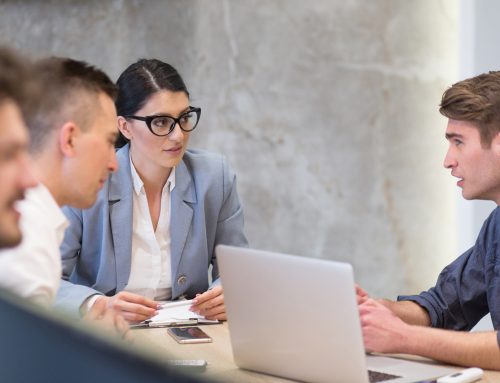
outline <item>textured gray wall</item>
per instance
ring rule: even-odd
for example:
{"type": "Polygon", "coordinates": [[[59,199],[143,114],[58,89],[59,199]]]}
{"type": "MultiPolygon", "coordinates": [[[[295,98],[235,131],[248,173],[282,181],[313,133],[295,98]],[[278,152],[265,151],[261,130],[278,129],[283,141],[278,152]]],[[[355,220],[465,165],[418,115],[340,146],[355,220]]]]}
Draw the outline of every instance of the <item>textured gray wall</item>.
{"type": "Polygon", "coordinates": [[[202,124],[192,136],[192,145],[225,153],[238,173],[240,193],[245,206],[247,232],[253,247],[352,262],[357,280],[374,294],[392,296],[398,292],[413,292],[425,288],[435,280],[438,271],[455,256],[454,209],[454,182],[442,166],[446,145],[443,138],[446,121],[436,112],[441,94],[456,78],[458,2],[429,0],[401,1],[330,0],[140,1],[53,1],[0,1],[0,40],[35,56],[64,55],[87,60],[104,69],[114,78],[130,63],[141,57],[158,57],[176,66],[184,76],[192,95],[192,104],[203,107],[202,124]]]}

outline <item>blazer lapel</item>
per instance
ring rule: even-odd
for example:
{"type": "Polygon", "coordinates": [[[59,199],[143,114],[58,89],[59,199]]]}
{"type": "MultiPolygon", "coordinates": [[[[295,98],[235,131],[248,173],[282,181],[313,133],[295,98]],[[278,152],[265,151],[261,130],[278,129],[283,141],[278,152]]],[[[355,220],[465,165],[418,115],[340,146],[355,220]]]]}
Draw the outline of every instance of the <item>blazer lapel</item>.
{"type": "MultiPolygon", "coordinates": [[[[172,275],[174,279],[177,275],[179,266],[186,243],[187,237],[192,225],[193,213],[193,209],[192,204],[197,203],[195,187],[191,175],[183,160],[176,168],[175,181],[175,185],[171,195],[171,222],[170,226],[171,242],[172,275]]],[[[172,284],[175,289],[176,280],[172,279],[172,284]]]]}
{"type": "Polygon", "coordinates": [[[133,222],[132,217],[133,204],[132,197],[132,185],[129,154],[129,144],[117,151],[118,171],[110,176],[109,192],[108,196],[110,220],[113,242],[116,271],[117,288],[115,292],[116,293],[124,289],[127,284],[130,275],[131,265],[132,231],[133,222]]]}

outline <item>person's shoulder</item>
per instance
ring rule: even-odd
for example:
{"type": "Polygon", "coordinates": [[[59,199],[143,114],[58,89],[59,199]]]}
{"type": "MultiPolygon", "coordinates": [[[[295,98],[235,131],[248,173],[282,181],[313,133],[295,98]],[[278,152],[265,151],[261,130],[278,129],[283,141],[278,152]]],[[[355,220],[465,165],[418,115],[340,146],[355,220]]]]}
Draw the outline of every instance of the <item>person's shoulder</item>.
{"type": "Polygon", "coordinates": [[[199,149],[187,149],[184,155],[183,159],[192,162],[219,162],[223,161],[224,157],[222,154],[210,151],[199,149]]]}
{"type": "MultiPolygon", "coordinates": [[[[228,163],[225,156],[223,154],[197,149],[190,149],[185,152],[183,159],[183,164],[189,173],[196,186],[208,189],[221,190],[225,193],[226,191],[231,189],[235,179],[235,173],[228,163]]],[[[184,170],[179,169],[179,175],[183,174],[184,170]]]]}
{"type": "Polygon", "coordinates": [[[492,241],[496,242],[497,239],[500,234],[500,208],[498,205],[489,215],[484,222],[478,237],[479,242],[489,243],[492,241]]]}
{"type": "Polygon", "coordinates": [[[219,153],[212,152],[204,150],[196,149],[187,149],[183,157],[183,162],[194,175],[199,172],[207,173],[209,174],[222,172],[226,166],[226,161],[225,156],[219,153]]]}
{"type": "Polygon", "coordinates": [[[485,222],[489,222],[495,224],[496,226],[500,225],[500,206],[497,206],[490,214],[486,220],[485,222]]]}

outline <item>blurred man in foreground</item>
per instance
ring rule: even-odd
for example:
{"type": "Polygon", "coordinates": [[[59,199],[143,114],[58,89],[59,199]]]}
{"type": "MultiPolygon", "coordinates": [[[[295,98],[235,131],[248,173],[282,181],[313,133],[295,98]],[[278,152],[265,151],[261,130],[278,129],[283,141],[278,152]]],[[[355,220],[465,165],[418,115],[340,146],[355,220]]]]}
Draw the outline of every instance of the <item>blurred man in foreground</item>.
{"type": "MultiPolygon", "coordinates": [[[[104,178],[109,170],[114,170],[115,162],[112,146],[116,132],[113,98],[114,86],[104,74],[85,64],[63,59],[51,59],[39,63],[37,68],[30,67],[13,53],[4,49],[0,53],[0,248],[10,248],[0,251],[0,286],[45,305],[51,305],[61,274],[59,246],[67,222],[59,207],[67,202],[87,207],[92,204],[100,185],[100,179],[94,181],[98,172],[104,178]],[[94,113],[96,117],[84,117],[90,132],[85,138],[73,121],[79,121],[77,113],[94,113]],[[27,148],[30,142],[21,109],[34,123],[30,125],[32,138],[30,146],[36,162],[30,164],[27,148]],[[36,71],[41,83],[35,85],[30,72],[36,71]],[[100,107],[102,102],[102,109],[89,110],[93,103],[100,107]],[[101,164],[96,164],[100,159],[105,161],[106,171],[101,164]],[[96,160],[86,162],[87,156],[94,156],[96,160]],[[73,103],[63,106],[63,99],[73,103]],[[43,89],[43,96],[51,99],[41,98],[40,89],[43,89]],[[77,179],[80,189],[74,190],[77,179]],[[86,142],[88,146],[85,153],[83,146],[86,142]],[[65,88],[78,90],[73,93],[65,88]],[[82,98],[76,101],[72,96],[82,98]],[[75,108],[84,109],[79,112],[75,108]]],[[[111,328],[124,337],[130,336],[128,326],[121,316],[102,304],[95,306],[85,317],[95,324],[111,328]]]]}

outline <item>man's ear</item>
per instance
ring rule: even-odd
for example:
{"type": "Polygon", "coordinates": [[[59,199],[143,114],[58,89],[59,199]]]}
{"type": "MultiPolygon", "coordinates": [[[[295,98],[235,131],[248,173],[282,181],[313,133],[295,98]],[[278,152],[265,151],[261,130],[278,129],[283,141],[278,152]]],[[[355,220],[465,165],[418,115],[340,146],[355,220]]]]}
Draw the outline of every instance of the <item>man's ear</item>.
{"type": "Polygon", "coordinates": [[[75,123],[71,122],[66,122],[59,130],[58,138],[59,148],[62,153],[66,156],[70,157],[74,155],[75,149],[76,141],[80,133],[80,129],[75,123]]]}
{"type": "Polygon", "coordinates": [[[124,136],[129,140],[131,140],[132,136],[132,134],[130,130],[129,125],[126,119],[122,116],[118,116],[117,120],[118,122],[118,127],[121,133],[124,136]]]}

